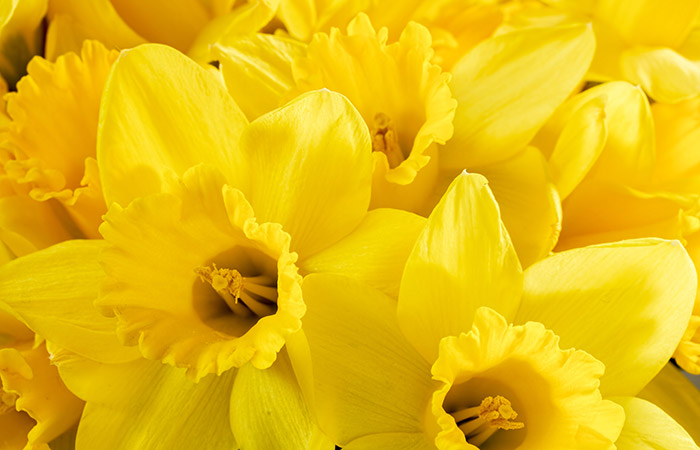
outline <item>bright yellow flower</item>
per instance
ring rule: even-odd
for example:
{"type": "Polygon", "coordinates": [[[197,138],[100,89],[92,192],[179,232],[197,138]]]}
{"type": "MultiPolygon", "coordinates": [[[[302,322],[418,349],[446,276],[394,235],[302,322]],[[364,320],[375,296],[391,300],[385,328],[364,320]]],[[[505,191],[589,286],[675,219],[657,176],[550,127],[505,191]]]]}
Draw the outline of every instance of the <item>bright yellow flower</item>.
{"type": "Polygon", "coordinates": [[[321,274],[308,276],[303,287],[309,309],[304,326],[313,362],[315,407],[323,430],[347,448],[475,449],[610,448],[616,441],[619,449],[637,448],[629,443],[642,439],[665,448],[697,448],[684,430],[654,405],[631,397],[647,384],[668,360],[683,332],[675,324],[689,319],[696,287],[694,269],[682,247],[676,242],[647,239],[573,250],[544,259],[522,272],[493,198],[482,176],[460,174],[429,218],[404,270],[398,301],[350,280],[321,274]],[[663,447],[664,433],[668,441],[686,446],[663,447]],[[322,301],[331,295],[337,299],[332,306],[322,301]]]}
{"type": "MultiPolygon", "coordinates": [[[[99,108],[105,81],[119,52],[108,50],[97,41],[85,41],[80,55],[72,53],[62,55],[54,64],[42,58],[34,58],[27,68],[28,75],[17,84],[17,91],[7,95],[7,111],[12,121],[1,145],[11,156],[4,164],[4,178],[11,180],[18,194],[24,194],[39,202],[49,202],[57,218],[52,221],[64,224],[55,228],[58,232],[70,228],[71,237],[98,237],[97,228],[106,209],[102,195],[96,159],[96,142],[99,108]]],[[[26,230],[18,228],[11,231],[21,234],[26,230]]],[[[47,209],[42,206],[28,206],[35,209],[47,209]]],[[[22,201],[27,204],[32,203],[27,199],[22,201]]],[[[5,214],[18,215],[10,211],[5,214]]]]}
{"type": "Polygon", "coordinates": [[[0,381],[0,447],[5,449],[48,450],[48,443],[76,425],[84,404],[69,392],[59,377],[56,367],[51,365],[45,342],[35,342],[34,333],[13,317],[4,311],[0,311],[0,381]]]}
{"type": "MultiPolygon", "coordinates": [[[[692,100],[673,105],[657,103],[650,107],[647,99],[641,89],[624,82],[611,82],[585,91],[569,100],[557,111],[535,139],[535,143],[549,159],[555,181],[563,200],[563,225],[557,249],[562,250],[588,245],[625,239],[653,236],[668,239],[677,239],[683,242],[697,267],[700,260],[700,185],[694,158],[700,128],[697,116],[698,100],[692,100]]],[[[677,325],[687,329],[674,356],[684,369],[694,373],[700,372],[700,332],[700,302],[697,302],[692,320],[677,325]]]]}
{"type": "Polygon", "coordinates": [[[379,209],[368,213],[372,165],[368,131],[357,112],[344,97],[326,90],[311,92],[249,124],[218,77],[171,48],[146,44],[123,53],[112,70],[102,101],[97,156],[105,200],[111,206],[100,229],[105,241],[69,241],[0,266],[0,297],[40,334],[65,349],[57,359],[68,386],[88,404],[78,435],[78,448],[136,448],[147,445],[151,448],[201,448],[205,445],[232,445],[233,436],[245,448],[261,438],[273,441],[267,448],[299,448],[312,438],[312,425],[292,369],[294,340],[306,308],[301,296],[301,275],[313,272],[346,273],[390,293],[397,293],[402,266],[425,219],[403,211],[379,209]],[[203,424],[218,427],[216,436],[204,444],[199,433],[203,424]],[[115,423],[106,437],[103,422],[115,423]],[[106,388],[112,382],[132,389],[106,388]],[[158,447],[145,442],[157,435],[158,447]],[[110,317],[100,316],[92,302],[110,317]],[[270,433],[269,420],[278,424],[270,433]],[[226,406],[231,392],[231,414],[226,406]],[[191,413],[201,420],[187,421],[191,413]]]}
{"type": "Polygon", "coordinates": [[[525,26],[550,26],[554,23],[592,22],[596,35],[596,54],[587,78],[594,81],[625,80],[639,85],[655,100],[663,102],[674,102],[700,95],[700,69],[697,64],[700,59],[700,31],[699,24],[700,4],[693,0],[673,0],[669,2],[661,2],[653,0],[596,0],[583,2],[575,0],[545,0],[552,8],[544,8],[536,3],[530,3],[512,16],[508,22],[517,28],[525,26]]]}
{"type": "Polygon", "coordinates": [[[555,243],[560,221],[559,201],[548,174],[545,161],[536,150],[527,146],[539,127],[576,86],[585,73],[593,53],[593,34],[584,25],[514,32],[488,39],[466,54],[455,66],[449,88],[445,84],[448,77],[430,62],[430,37],[425,28],[414,23],[407,26],[398,43],[385,45],[387,30],[375,31],[361,14],[352,23],[347,36],[334,29],[330,35],[317,34],[308,46],[285,38],[263,35],[249,37],[231,36],[218,45],[221,70],[229,90],[250,118],[282,104],[291,92],[325,86],[346,95],[359,109],[376,140],[375,151],[375,168],[372,205],[400,208],[427,215],[451,180],[464,168],[482,173],[490,179],[522,261],[526,266],[547,255],[555,243]],[[455,135],[443,145],[439,145],[451,135],[452,100],[450,91],[459,102],[454,115],[455,135]]]}

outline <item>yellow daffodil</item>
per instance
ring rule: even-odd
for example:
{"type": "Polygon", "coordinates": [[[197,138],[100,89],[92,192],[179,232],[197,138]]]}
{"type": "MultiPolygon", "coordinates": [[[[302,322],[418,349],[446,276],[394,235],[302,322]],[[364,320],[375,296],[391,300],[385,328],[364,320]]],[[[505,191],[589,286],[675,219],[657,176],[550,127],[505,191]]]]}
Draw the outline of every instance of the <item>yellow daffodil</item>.
{"type": "Polygon", "coordinates": [[[313,272],[346,273],[390,293],[397,293],[402,265],[426,219],[404,211],[378,209],[368,213],[372,166],[369,133],[359,114],[344,97],[326,90],[311,92],[249,124],[218,77],[171,48],[146,44],[123,53],[113,67],[102,99],[97,157],[104,196],[110,206],[100,230],[105,241],[69,241],[0,265],[0,296],[32,329],[64,349],[56,359],[69,388],[88,403],[77,435],[77,448],[230,448],[234,439],[244,448],[302,448],[313,438],[310,420],[286,351],[299,328],[306,308],[301,295],[302,275],[313,272]],[[199,433],[203,424],[217,430],[211,441],[203,442],[199,433]]]}
{"type": "MultiPolygon", "coordinates": [[[[80,54],[69,53],[61,56],[54,64],[38,56],[28,65],[28,75],[18,83],[17,91],[7,95],[7,110],[11,121],[0,145],[12,156],[4,162],[4,179],[11,181],[17,194],[31,197],[15,200],[13,206],[21,202],[36,210],[45,210],[47,216],[52,211],[58,217],[52,221],[64,224],[55,228],[57,233],[71,227],[70,237],[99,237],[97,228],[106,209],[102,195],[96,160],[96,141],[99,107],[105,82],[118,53],[107,49],[97,41],[85,41],[80,54]],[[47,202],[47,207],[30,205],[32,201],[47,202]]],[[[22,227],[11,231],[19,233],[30,229],[22,227]]],[[[17,215],[18,211],[8,211],[5,215],[17,215]]]]}
{"type": "Polygon", "coordinates": [[[700,32],[699,24],[700,4],[692,0],[675,0],[664,3],[652,0],[598,0],[582,2],[574,0],[546,0],[542,2],[554,8],[544,8],[536,2],[527,3],[510,17],[508,24],[517,28],[525,26],[550,26],[554,23],[592,22],[596,35],[596,53],[588,76],[589,80],[600,81],[625,80],[639,85],[655,100],[665,102],[675,102],[697,96],[700,92],[700,69],[697,64],[700,59],[700,32]]]}
{"type": "Polygon", "coordinates": [[[76,425],[84,404],[69,392],[59,377],[56,367],[49,364],[49,356],[44,342],[35,342],[34,333],[7,312],[0,311],[0,449],[49,450],[48,443],[76,425]]]}
{"type": "Polygon", "coordinates": [[[398,302],[371,288],[341,277],[322,274],[308,276],[302,288],[310,309],[303,322],[313,364],[315,412],[323,429],[346,449],[477,449],[608,448],[639,449],[640,441],[653,448],[698,449],[686,432],[659,408],[634,396],[662,369],[684,332],[676,324],[690,317],[696,286],[695,270],[679,242],[645,239],[572,250],[544,259],[522,272],[491,192],[482,176],[461,174],[432,213],[409,258],[402,279],[398,302]],[[332,305],[322,300],[330,296],[336,297],[332,305]]]}
{"type": "Polygon", "coordinates": [[[43,47],[43,28],[41,23],[47,8],[47,0],[6,0],[0,6],[0,74],[12,89],[17,82],[26,72],[26,65],[34,55],[41,54],[43,47]]]}
{"type": "MultiPolygon", "coordinates": [[[[563,202],[563,224],[557,250],[561,250],[605,242],[650,236],[678,240],[684,243],[697,268],[700,237],[700,186],[697,181],[693,146],[698,144],[697,133],[700,128],[696,113],[698,100],[685,101],[675,105],[656,103],[651,108],[642,90],[624,82],[611,82],[589,89],[567,101],[553,116],[534,141],[548,159],[563,202]]],[[[693,373],[700,372],[700,302],[697,302],[691,322],[678,325],[687,329],[674,356],[683,368],[693,373]]]]}
{"type": "Polygon", "coordinates": [[[196,59],[205,59],[210,44],[216,41],[221,34],[232,32],[245,34],[259,31],[273,18],[280,0],[251,0],[247,2],[234,0],[210,0],[158,1],[141,2],[130,0],[98,0],[87,2],[80,0],[50,0],[48,11],[49,25],[46,40],[46,58],[52,61],[62,54],[72,51],[77,52],[85,39],[98,40],[109,48],[126,49],[147,42],[163,43],[185,52],[190,50],[196,59]]]}
{"type": "Polygon", "coordinates": [[[504,220],[511,231],[521,259],[526,266],[547,255],[555,243],[560,221],[559,200],[548,174],[545,159],[527,144],[554,109],[574,90],[587,68],[593,53],[593,34],[585,25],[513,32],[485,40],[455,64],[452,80],[431,62],[430,35],[424,27],[414,23],[407,25],[398,42],[386,46],[387,29],[375,30],[363,14],[351,22],[346,36],[336,29],[329,34],[317,34],[308,46],[286,38],[264,35],[225,38],[217,45],[222,73],[229,90],[249,117],[255,117],[283,103],[292,93],[325,86],[346,95],[358,108],[373,135],[375,165],[372,207],[389,206],[428,215],[453,177],[465,168],[484,174],[492,180],[496,196],[504,210],[504,220]],[[455,136],[448,140],[451,135],[453,113],[455,136]],[[453,95],[459,101],[455,111],[453,95]]]}

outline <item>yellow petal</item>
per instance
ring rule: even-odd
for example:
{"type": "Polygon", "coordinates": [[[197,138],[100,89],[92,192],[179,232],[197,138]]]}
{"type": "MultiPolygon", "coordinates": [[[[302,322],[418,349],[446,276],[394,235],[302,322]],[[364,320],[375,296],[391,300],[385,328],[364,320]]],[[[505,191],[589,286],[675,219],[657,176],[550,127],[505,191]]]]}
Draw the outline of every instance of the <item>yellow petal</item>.
{"type": "Polygon", "coordinates": [[[472,170],[485,176],[501,211],[501,216],[523,268],[527,266],[547,256],[554,247],[560,232],[562,216],[559,196],[551,178],[545,159],[539,151],[532,147],[527,147],[506,161],[478,168],[472,170]]]}
{"type": "Polygon", "coordinates": [[[281,106],[288,97],[288,93],[295,85],[292,73],[292,61],[306,53],[305,45],[291,39],[264,34],[257,34],[253,36],[234,39],[227,39],[225,43],[217,45],[216,52],[220,65],[220,69],[229,92],[250,120],[254,119],[281,106]]]}
{"type": "Polygon", "coordinates": [[[8,411],[0,415],[0,441],[0,450],[16,450],[21,449],[27,444],[27,434],[36,423],[26,413],[15,411],[8,411]]]}
{"type": "Polygon", "coordinates": [[[342,447],[345,450],[374,450],[380,448],[384,450],[430,450],[435,448],[433,443],[427,437],[424,433],[381,433],[363,436],[350,442],[342,447]]]}
{"type": "Polygon", "coordinates": [[[369,202],[372,164],[369,138],[367,129],[358,113],[345,97],[322,89],[303,95],[282,108],[260,117],[245,130],[241,139],[241,151],[245,154],[251,176],[249,189],[243,189],[252,206],[259,221],[279,223],[293,237],[292,248],[303,258],[327,247],[349,233],[360,223],[366,212],[369,202]]]}
{"type": "Polygon", "coordinates": [[[515,323],[533,320],[543,323],[561,337],[562,346],[586,350],[606,365],[606,372],[601,381],[601,391],[605,395],[635,395],[662,368],[673,352],[690,317],[697,285],[694,268],[680,242],[648,239],[623,242],[567,251],[548,258],[532,266],[526,271],[523,298],[515,323]]]}
{"type": "Polygon", "coordinates": [[[658,407],[648,401],[632,397],[616,397],[612,399],[625,408],[625,423],[619,438],[615,443],[616,449],[621,450],[695,450],[699,448],[685,430],[675,421],[658,407]]]}
{"type": "Polygon", "coordinates": [[[278,16],[293,38],[303,41],[307,41],[311,38],[311,34],[315,31],[317,17],[316,4],[315,0],[282,0],[279,7],[278,16]]]}
{"type": "Polygon", "coordinates": [[[102,364],[87,360],[78,359],[59,365],[59,372],[69,388],[87,402],[78,430],[76,448],[113,450],[146,448],[156,450],[183,448],[200,450],[237,448],[229,424],[229,398],[235,374],[232,370],[220,376],[211,375],[194,384],[183,371],[155,361],[139,360],[124,364],[102,364]],[[205,437],[201,431],[207,430],[205,437]]]}
{"type": "Polygon", "coordinates": [[[408,212],[390,209],[378,209],[369,212],[365,218],[355,230],[335,244],[299,262],[300,269],[306,273],[329,273],[343,275],[364,282],[394,298],[398,297],[399,286],[404,267],[416,239],[426,223],[424,218],[408,212]]]}
{"type": "Polygon", "coordinates": [[[697,388],[681,371],[669,363],[655,377],[637,396],[652,403],[662,409],[684,428],[696,442],[700,442],[700,393],[697,388]]]}
{"type": "Polygon", "coordinates": [[[191,58],[200,63],[204,64],[216,59],[216,51],[212,48],[217,44],[229,45],[231,40],[258,32],[273,18],[281,0],[254,0],[237,7],[232,11],[230,6],[223,5],[222,15],[209,22],[199,33],[188,53],[191,58]]]}
{"type": "Polygon", "coordinates": [[[36,423],[27,436],[29,446],[47,443],[75,425],[78,422],[84,403],[74,396],[65,386],[59,377],[56,367],[52,366],[44,344],[36,348],[27,347],[9,348],[0,348],[0,393],[7,392],[17,396],[15,407],[18,411],[25,411],[36,423]]]}
{"type": "Polygon", "coordinates": [[[98,138],[98,157],[105,198],[108,205],[115,201],[125,207],[134,198],[173,189],[172,180],[202,161],[216,166],[235,187],[245,183],[248,171],[237,148],[240,134],[248,121],[227,93],[220,80],[208,71],[171,48],[150,43],[124,53],[116,64],[106,87],[100,115],[101,128],[98,138]]]}
{"type": "Polygon", "coordinates": [[[596,162],[605,145],[607,138],[607,127],[605,117],[605,105],[596,98],[585,104],[573,114],[562,130],[560,135],[549,157],[549,162],[552,176],[562,200],[566,198],[571,192],[583,179],[596,162]]]}
{"type": "Polygon", "coordinates": [[[47,249],[27,255],[0,266],[0,298],[13,310],[38,334],[68,349],[97,361],[124,362],[139,356],[131,349],[123,346],[116,338],[116,320],[101,316],[93,306],[104,273],[96,259],[104,244],[100,241],[83,241],[75,240],[56,245],[47,249]]]}
{"type": "Polygon", "coordinates": [[[21,196],[0,197],[0,238],[15,256],[19,257],[66,240],[83,237],[81,232],[75,225],[62,205],[53,199],[45,202],[37,202],[29,197],[21,196]]]}
{"type": "Polygon", "coordinates": [[[597,17],[611,25],[628,41],[635,44],[675,47],[681,44],[700,13],[700,4],[692,0],[673,0],[662,3],[652,0],[600,0],[596,6],[595,13],[597,17]]]}
{"type": "Polygon", "coordinates": [[[473,450],[480,438],[479,428],[471,428],[469,418],[476,414],[467,411],[479,408],[478,418],[482,416],[485,402],[505,402],[510,413],[499,418],[503,423],[495,429],[492,438],[487,435],[486,445],[499,443],[496,448],[515,448],[527,450],[577,448],[608,450],[617,437],[625,419],[621,407],[603,399],[598,389],[600,378],[604,370],[603,364],[584,351],[571,349],[563,350],[556,335],[540,323],[530,322],[520,326],[509,325],[503,317],[489,308],[483,307],[476,312],[473,327],[469,332],[444,338],[440,343],[439,356],[431,370],[433,376],[440,384],[433,395],[431,407],[432,419],[438,425],[435,443],[438,448],[461,450],[473,450]]]}
{"type": "Polygon", "coordinates": [[[181,0],[176,2],[165,0],[152,0],[148,2],[144,2],[133,0],[109,0],[117,13],[135,31],[149,41],[166,44],[184,52],[188,50],[198,33],[211,18],[210,14],[200,0],[181,0]]]}
{"type": "Polygon", "coordinates": [[[257,369],[250,365],[246,365],[238,370],[231,394],[230,414],[233,433],[240,447],[253,450],[266,450],[270,449],[289,450],[307,449],[311,441],[312,423],[293,370],[286,354],[282,354],[271,368],[263,370],[257,369]]]}
{"type": "Polygon", "coordinates": [[[682,239],[700,228],[700,222],[696,216],[700,207],[697,196],[676,194],[664,192],[644,192],[614,183],[591,181],[584,181],[567,199],[563,204],[563,221],[562,230],[557,247],[559,251],[598,243],[654,236],[666,239],[682,239]]]}
{"type": "Polygon", "coordinates": [[[594,38],[589,26],[577,26],[518,30],[486,40],[471,51],[455,64],[452,81],[450,86],[459,105],[455,114],[455,134],[441,152],[440,166],[455,170],[484,165],[506,159],[525,146],[555,109],[571,92],[582,78],[590,63],[594,48],[594,38]]]}
{"type": "Polygon", "coordinates": [[[697,174],[700,167],[700,154],[692,150],[700,146],[700,97],[675,104],[654,103],[651,107],[655,127],[657,156],[654,177],[656,182],[663,185],[680,181],[682,179],[697,174]]]}
{"type": "Polygon", "coordinates": [[[631,82],[639,85],[655,100],[668,103],[673,103],[697,96],[700,92],[700,69],[695,62],[688,60],[670,48],[657,48],[635,47],[623,53],[620,63],[624,77],[631,82]]]}
{"type": "MultiPolygon", "coordinates": [[[[596,136],[596,128],[591,129],[592,135],[587,137],[591,140],[590,156],[584,158],[579,167],[577,176],[566,184],[570,186],[585,173],[587,179],[610,181],[637,186],[644,186],[650,182],[655,162],[654,127],[648,101],[642,90],[625,82],[610,82],[589,89],[573,97],[561,106],[538,134],[535,145],[545,150],[545,154],[552,155],[556,145],[565,145],[569,127],[574,131],[580,127],[593,125],[587,119],[594,119],[595,111],[599,106],[604,108],[597,120],[604,120],[606,130],[604,136],[596,136]],[[604,146],[601,150],[596,147],[604,137],[604,146]]],[[[579,141],[562,156],[562,160],[571,160],[570,165],[583,157],[571,153],[577,150],[586,150],[580,146],[585,143],[579,141]]]]}
{"type": "Polygon", "coordinates": [[[522,287],[522,273],[518,259],[500,217],[499,210],[485,179],[479,175],[471,175],[464,172],[457,177],[430,216],[426,226],[416,243],[406,265],[401,283],[397,314],[402,331],[429,363],[437,357],[439,340],[446,336],[456,335],[471,328],[474,313],[479,306],[488,305],[512,320],[517,309],[522,287]]]}
{"type": "MultiPolygon", "coordinates": [[[[122,49],[131,48],[146,41],[128,26],[116,11],[110,0],[94,0],[87,2],[80,0],[50,0],[48,15],[51,22],[60,15],[67,17],[67,21],[73,25],[73,32],[77,33],[80,37],[78,44],[84,39],[94,39],[98,40],[110,48],[122,49]]],[[[46,44],[49,60],[53,59],[61,54],[60,35],[49,33],[46,44]]],[[[80,47],[66,49],[73,51],[79,50],[80,47]]]]}
{"type": "Polygon", "coordinates": [[[315,405],[321,427],[333,441],[342,446],[354,439],[368,434],[402,432],[407,433],[420,433],[432,386],[428,365],[403,337],[396,322],[395,301],[381,293],[348,278],[325,274],[312,274],[305,278],[303,287],[305,299],[309,306],[304,325],[312,356],[315,390],[315,405]]]}
{"type": "Polygon", "coordinates": [[[18,83],[17,92],[8,96],[8,112],[13,120],[7,142],[20,152],[16,160],[5,163],[6,170],[11,171],[10,167],[15,167],[13,176],[18,184],[27,184],[31,189],[30,194],[35,200],[44,201],[54,197],[61,201],[88,238],[98,238],[97,228],[105,211],[105,207],[94,163],[99,108],[103,89],[111,67],[119,54],[115,51],[110,51],[97,41],[86,41],[79,55],[72,53],[61,56],[55,63],[36,57],[28,67],[28,75],[18,83]]]}

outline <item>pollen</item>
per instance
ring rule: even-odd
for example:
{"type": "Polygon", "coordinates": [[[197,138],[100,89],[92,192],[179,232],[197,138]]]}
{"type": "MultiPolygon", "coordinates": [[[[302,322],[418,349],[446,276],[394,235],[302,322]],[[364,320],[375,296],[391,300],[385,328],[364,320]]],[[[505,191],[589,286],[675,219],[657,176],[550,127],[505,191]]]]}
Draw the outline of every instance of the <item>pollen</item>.
{"type": "Polygon", "coordinates": [[[395,168],[405,160],[399,144],[398,135],[394,123],[388,115],[380,112],[375,115],[371,129],[372,139],[372,150],[386,154],[390,167],[395,168]]]}
{"type": "Polygon", "coordinates": [[[241,296],[241,292],[243,288],[243,278],[237,270],[224,268],[218,269],[215,264],[212,264],[212,267],[200,267],[195,269],[195,271],[202,281],[209,283],[218,293],[227,293],[234,297],[236,303],[241,296]]]}
{"type": "Polygon", "coordinates": [[[218,268],[214,263],[209,267],[199,267],[194,270],[201,280],[209,284],[224,301],[232,312],[239,317],[250,317],[254,316],[261,317],[274,314],[277,308],[277,294],[276,281],[273,277],[262,275],[250,277],[244,277],[238,270],[226,268],[218,268]]]}
{"type": "Polygon", "coordinates": [[[524,428],[524,423],[514,421],[518,416],[517,412],[514,410],[510,401],[504,397],[498,395],[494,397],[490,396],[485,397],[479,406],[462,409],[451,414],[462,432],[463,432],[468,442],[474,446],[478,446],[482,444],[492,436],[497,430],[515,430],[524,428]]]}

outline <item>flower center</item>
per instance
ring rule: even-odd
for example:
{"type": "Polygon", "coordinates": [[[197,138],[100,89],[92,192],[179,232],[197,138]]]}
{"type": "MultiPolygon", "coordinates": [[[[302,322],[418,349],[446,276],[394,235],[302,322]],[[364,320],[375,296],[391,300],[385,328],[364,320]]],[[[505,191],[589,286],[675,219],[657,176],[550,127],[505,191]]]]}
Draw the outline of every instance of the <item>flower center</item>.
{"type": "Polygon", "coordinates": [[[463,432],[468,442],[477,447],[481,445],[500,429],[505,430],[514,430],[524,428],[524,423],[520,422],[514,422],[518,415],[516,411],[512,408],[511,402],[502,396],[490,397],[492,396],[486,396],[479,406],[472,407],[461,409],[451,413],[461,431],[463,432]]]}
{"type": "Polygon", "coordinates": [[[399,144],[398,135],[394,123],[388,115],[380,112],[375,115],[371,129],[372,141],[372,150],[384,153],[387,157],[390,168],[395,168],[405,160],[399,144]]]}
{"type": "Polygon", "coordinates": [[[201,281],[210,284],[234,314],[240,317],[262,317],[274,314],[277,309],[277,291],[276,280],[271,276],[265,274],[249,277],[244,277],[236,269],[218,268],[213,262],[211,267],[197,267],[194,272],[200,277],[201,281]]]}

